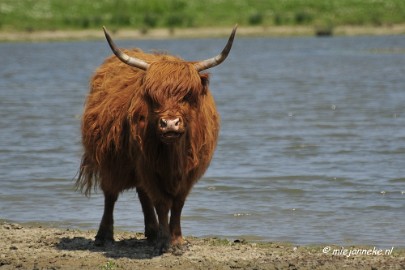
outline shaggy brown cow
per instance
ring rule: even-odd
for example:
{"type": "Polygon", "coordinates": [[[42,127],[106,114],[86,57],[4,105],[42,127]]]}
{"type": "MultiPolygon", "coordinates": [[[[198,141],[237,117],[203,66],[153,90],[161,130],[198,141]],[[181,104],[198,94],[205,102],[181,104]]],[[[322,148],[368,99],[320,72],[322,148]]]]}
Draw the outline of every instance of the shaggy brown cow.
{"type": "Polygon", "coordinates": [[[91,90],[87,99],[82,120],[82,140],[84,149],[77,186],[88,195],[93,187],[100,186],[105,196],[104,212],[96,238],[95,245],[102,245],[113,240],[113,209],[119,193],[127,189],[136,188],[143,209],[146,237],[155,241],[155,247],[159,253],[167,251],[170,244],[180,246],[183,242],[180,221],[181,212],[186,198],[192,187],[203,174],[209,165],[216,145],[219,128],[219,116],[216,110],[214,100],[208,88],[209,74],[199,72],[220,64],[227,56],[231,48],[236,30],[235,26],[226,46],[218,56],[199,62],[188,62],[173,56],[161,54],[147,54],[137,49],[120,51],[115,45],[104,28],[104,31],[109,44],[115,55],[108,58],[96,71],[91,81],[91,90]]]}

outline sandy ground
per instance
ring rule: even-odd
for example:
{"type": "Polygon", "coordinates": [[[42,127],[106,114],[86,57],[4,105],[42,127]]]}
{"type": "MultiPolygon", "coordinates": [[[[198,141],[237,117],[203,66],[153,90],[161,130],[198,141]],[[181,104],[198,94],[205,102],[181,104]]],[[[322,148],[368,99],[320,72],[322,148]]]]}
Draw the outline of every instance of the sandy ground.
{"type": "MultiPolygon", "coordinates": [[[[227,37],[231,32],[233,26],[223,28],[201,28],[171,29],[151,29],[144,33],[138,29],[121,29],[117,31],[111,31],[114,39],[156,39],[179,38],[192,38],[215,37],[227,37]]],[[[69,40],[78,40],[103,39],[104,35],[100,26],[100,29],[85,30],[47,31],[17,32],[0,31],[0,41],[46,41],[69,40]]],[[[237,36],[308,36],[316,34],[313,26],[274,26],[268,27],[259,26],[255,27],[238,27],[237,36]]],[[[348,36],[355,35],[394,35],[405,34],[405,24],[396,25],[375,27],[371,26],[346,26],[336,27],[333,32],[334,35],[344,35],[348,36]]]]}
{"type": "Polygon", "coordinates": [[[59,229],[30,225],[23,225],[5,222],[0,222],[0,270],[13,269],[147,269],[274,269],[405,269],[405,249],[396,248],[379,250],[374,247],[351,247],[323,246],[295,246],[284,243],[252,243],[241,240],[230,241],[213,238],[209,239],[186,237],[188,243],[183,252],[176,251],[158,256],[153,254],[153,248],[140,233],[116,232],[116,243],[107,247],[94,247],[93,242],[95,232],[69,229],[59,229]]]}

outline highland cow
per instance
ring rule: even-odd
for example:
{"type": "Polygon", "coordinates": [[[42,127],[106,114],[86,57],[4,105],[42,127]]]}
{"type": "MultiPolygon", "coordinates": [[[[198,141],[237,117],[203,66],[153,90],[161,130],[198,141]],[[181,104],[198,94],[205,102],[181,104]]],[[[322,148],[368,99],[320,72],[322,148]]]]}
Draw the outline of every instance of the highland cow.
{"type": "Polygon", "coordinates": [[[180,221],[182,209],[188,194],[193,186],[206,170],[212,158],[217,141],[220,121],[213,98],[208,87],[209,74],[201,72],[224,62],[231,48],[236,30],[235,26],[226,46],[218,56],[197,62],[189,62],[167,54],[147,54],[138,49],[128,50],[119,50],[104,27],[105,35],[114,55],[108,58],[96,71],[92,78],[82,120],[82,140],[84,152],[76,185],[89,196],[93,188],[100,187],[104,194],[104,211],[95,242],[97,246],[113,241],[113,212],[115,203],[120,193],[126,189],[136,188],[144,216],[145,236],[154,243],[158,253],[166,252],[170,246],[183,244],[180,221]]]}

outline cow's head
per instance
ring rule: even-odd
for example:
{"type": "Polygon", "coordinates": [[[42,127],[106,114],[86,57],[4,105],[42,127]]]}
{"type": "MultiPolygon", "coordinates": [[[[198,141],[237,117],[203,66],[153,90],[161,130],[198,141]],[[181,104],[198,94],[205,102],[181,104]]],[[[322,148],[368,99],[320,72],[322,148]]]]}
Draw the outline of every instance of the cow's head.
{"type": "Polygon", "coordinates": [[[116,47],[105,27],[104,32],[107,40],[113,52],[121,61],[130,66],[138,68],[146,71],[143,83],[143,95],[144,99],[148,104],[148,129],[155,130],[161,141],[168,144],[175,142],[185,134],[190,123],[198,111],[202,98],[200,98],[208,92],[208,74],[200,73],[205,70],[220,64],[225,60],[230,51],[236,31],[237,24],[231,34],[225,47],[219,55],[202,61],[194,62],[190,62],[182,61],[177,58],[168,55],[162,57],[160,61],[148,63],[143,60],[128,55],[116,47]]]}

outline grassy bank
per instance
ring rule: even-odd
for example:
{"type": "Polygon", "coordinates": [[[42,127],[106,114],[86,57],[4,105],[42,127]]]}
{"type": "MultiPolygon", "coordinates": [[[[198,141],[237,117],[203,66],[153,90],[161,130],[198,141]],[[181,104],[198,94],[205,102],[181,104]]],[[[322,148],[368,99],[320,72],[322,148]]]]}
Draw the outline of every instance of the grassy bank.
{"type": "Polygon", "coordinates": [[[308,26],[328,29],[340,26],[383,26],[405,23],[405,0],[287,0],[282,1],[276,0],[207,0],[203,1],[195,0],[122,0],[117,1],[105,0],[90,1],[74,0],[1,0],[0,5],[0,31],[23,31],[27,32],[49,30],[68,30],[99,29],[101,25],[107,25],[110,29],[133,28],[140,29],[146,32],[151,29],[158,28],[222,27],[228,27],[238,23],[242,26],[308,26]]]}
{"type": "MultiPolygon", "coordinates": [[[[231,27],[200,27],[197,32],[195,28],[178,28],[174,29],[160,28],[149,29],[146,33],[142,30],[126,29],[121,29],[113,32],[114,39],[176,39],[220,37],[224,39],[230,35],[231,27]]],[[[82,40],[104,40],[105,38],[101,27],[97,29],[69,30],[33,31],[29,32],[21,31],[0,32],[0,42],[38,42],[82,40]]],[[[270,26],[266,27],[258,26],[239,26],[237,33],[237,38],[244,37],[257,37],[310,36],[317,34],[316,29],[310,26],[270,26]]],[[[382,35],[405,35],[405,24],[374,27],[372,26],[341,26],[334,28],[333,35],[341,36],[382,35]]]]}

